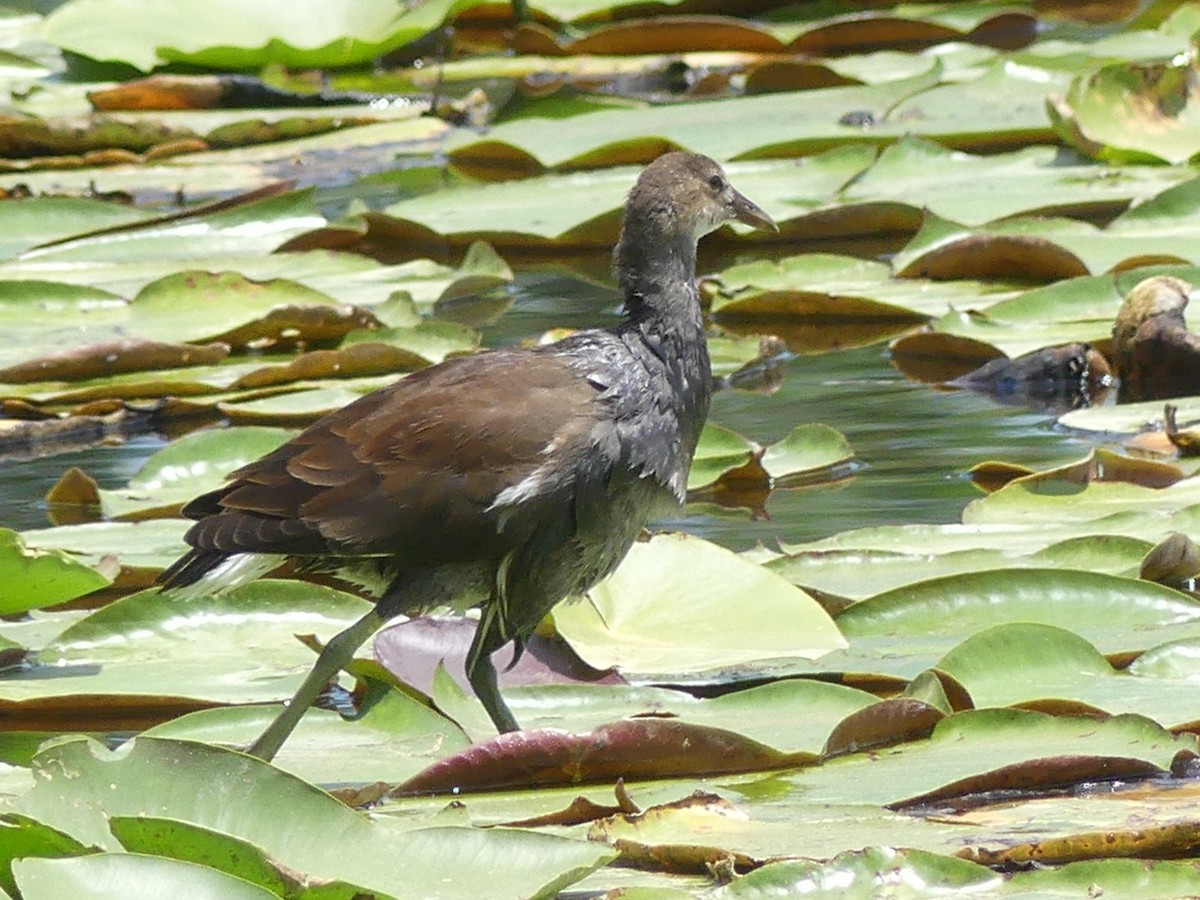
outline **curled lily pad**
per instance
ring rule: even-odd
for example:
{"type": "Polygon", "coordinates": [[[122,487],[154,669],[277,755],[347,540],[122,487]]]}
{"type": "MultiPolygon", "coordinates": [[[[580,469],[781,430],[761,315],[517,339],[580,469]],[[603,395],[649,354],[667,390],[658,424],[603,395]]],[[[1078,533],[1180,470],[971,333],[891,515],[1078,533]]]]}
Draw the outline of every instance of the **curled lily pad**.
{"type": "Polygon", "coordinates": [[[1174,61],[1168,62],[1121,62],[1110,64],[1073,80],[1066,95],[1052,105],[1061,135],[1085,152],[1106,159],[1158,159],[1173,163],[1187,162],[1200,150],[1200,98],[1197,94],[1195,61],[1174,61]]]}

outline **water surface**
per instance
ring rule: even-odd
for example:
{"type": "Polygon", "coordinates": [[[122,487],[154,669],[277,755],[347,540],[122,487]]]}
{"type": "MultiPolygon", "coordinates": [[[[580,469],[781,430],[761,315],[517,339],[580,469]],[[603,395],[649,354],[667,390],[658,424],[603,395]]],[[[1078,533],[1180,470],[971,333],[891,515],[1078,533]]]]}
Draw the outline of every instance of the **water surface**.
{"type": "MultiPolygon", "coordinates": [[[[972,465],[992,458],[1041,466],[1084,454],[1091,445],[1082,438],[1054,429],[1051,415],[1002,405],[968,392],[941,392],[909,382],[888,363],[884,344],[869,347],[793,358],[782,362],[783,385],[772,395],[726,389],[715,396],[710,419],[762,444],[777,440],[801,423],[823,422],[846,434],[862,465],[853,477],[836,485],[774,491],[765,505],[766,518],[753,520],[745,510],[714,513],[710,507],[693,507],[680,525],[738,549],[762,543],[811,541],[843,530],[885,524],[957,522],[963,506],[979,494],[965,474],[972,465]]],[[[0,524],[20,530],[48,525],[43,497],[67,467],[80,466],[107,488],[121,486],[164,441],[157,436],[143,436],[120,445],[100,447],[31,460],[7,460],[0,464],[0,524]]],[[[511,309],[483,331],[488,345],[511,343],[555,327],[585,328],[617,322],[618,300],[614,290],[552,273],[527,272],[519,276],[511,309]]]]}

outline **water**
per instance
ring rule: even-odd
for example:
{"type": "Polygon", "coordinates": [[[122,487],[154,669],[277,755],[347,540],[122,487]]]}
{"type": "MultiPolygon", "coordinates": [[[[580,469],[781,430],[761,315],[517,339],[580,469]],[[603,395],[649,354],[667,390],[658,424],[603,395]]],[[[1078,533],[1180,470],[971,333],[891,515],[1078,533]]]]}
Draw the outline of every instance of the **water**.
{"type": "MultiPolygon", "coordinates": [[[[760,443],[776,441],[800,423],[823,422],[846,434],[862,465],[852,478],[835,485],[773,491],[765,506],[766,518],[753,520],[746,511],[693,507],[679,526],[739,549],[755,544],[814,540],[843,530],[885,524],[957,522],[964,504],[980,495],[965,473],[973,465],[992,458],[1042,467],[1085,454],[1091,445],[1082,438],[1054,429],[1051,415],[1001,405],[969,392],[944,393],[907,381],[888,362],[883,345],[794,358],[782,363],[783,386],[771,396],[726,389],[715,396],[710,419],[760,443]]],[[[142,436],[116,446],[103,446],[44,458],[0,461],[0,525],[20,530],[48,525],[44,496],[69,466],[80,466],[105,487],[120,487],[164,441],[157,436],[142,436]]],[[[508,344],[555,327],[584,328],[616,322],[619,302],[614,290],[552,273],[530,271],[519,276],[513,307],[483,333],[487,345],[508,344]]]]}

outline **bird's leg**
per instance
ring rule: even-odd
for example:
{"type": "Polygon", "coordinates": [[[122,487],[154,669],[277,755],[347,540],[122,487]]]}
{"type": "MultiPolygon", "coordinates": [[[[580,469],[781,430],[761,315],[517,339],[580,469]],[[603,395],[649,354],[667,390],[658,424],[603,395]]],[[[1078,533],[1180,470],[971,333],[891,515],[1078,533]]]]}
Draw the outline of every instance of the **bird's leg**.
{"type": "Polygon", "coordinates": [[[496,670],[490,655],[507,641],[501,635],[494,619],[488,615],[486,608],[477,629],[467,656],[466,669],[467,677],[475,693],[500,733],[520,731],[520,727],[499,692],[496,670]]]}
{"type": "MultiPolygon", "coordinates": [[[[272,760],[305,713],[334,676],[351,661],[355,653],[391,616],[388,611],[380,609],[381,603],[375,606],[357,621],[336,635],[326,643],[309,674],[284,708],[246,752],[265,761],[272,760]]],[[[493,685],[495,676],[493,669],[493,685]]]]}

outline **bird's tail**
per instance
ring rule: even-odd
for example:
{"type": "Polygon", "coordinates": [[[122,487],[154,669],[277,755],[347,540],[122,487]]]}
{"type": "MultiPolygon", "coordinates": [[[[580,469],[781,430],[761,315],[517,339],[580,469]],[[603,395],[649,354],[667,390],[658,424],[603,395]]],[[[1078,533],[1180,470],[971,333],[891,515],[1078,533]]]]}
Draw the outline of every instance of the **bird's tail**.
{"type": "Polygon", "coordinates": [[[246,553],[230,554],[193,548],[160,574],[156,580],[162,591],[168,591],[176,597],[184,599],[223,592],[250,582],[278,567],[287,557],[276,554],[246,553]]]}

